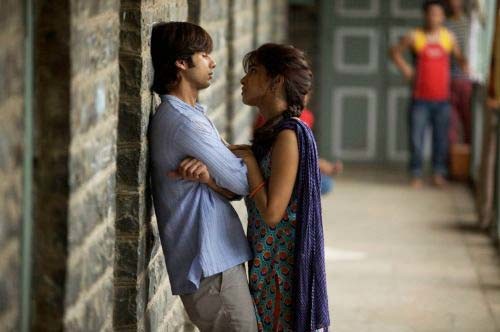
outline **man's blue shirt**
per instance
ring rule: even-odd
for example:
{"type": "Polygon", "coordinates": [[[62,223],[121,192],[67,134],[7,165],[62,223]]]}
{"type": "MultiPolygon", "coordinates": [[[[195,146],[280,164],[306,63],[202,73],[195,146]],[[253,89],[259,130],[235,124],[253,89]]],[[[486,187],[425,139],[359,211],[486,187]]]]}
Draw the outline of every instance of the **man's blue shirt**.
{"type": "Polygon", "coordinates": [[[152,171],[152,180],[153,198],[159,232],[173,294],[188,294],[197,291],[201,279],[221,272],[251,259],[251,253],[240,221],[237,214],[227,199],[212,190],[206,184],[167,177],[167,173],[176,169],[182,160],[187,157],[194,157],[205,164],[216,184],[239,195],[248,195],[247,169],[243,161],[235,156],[223,143],[213,123],[209,120],[203,107],[198,104],[194,107],[171,95],[162,95],[162,102],[151,120],[149,130],[149,141],[152,171]]]}

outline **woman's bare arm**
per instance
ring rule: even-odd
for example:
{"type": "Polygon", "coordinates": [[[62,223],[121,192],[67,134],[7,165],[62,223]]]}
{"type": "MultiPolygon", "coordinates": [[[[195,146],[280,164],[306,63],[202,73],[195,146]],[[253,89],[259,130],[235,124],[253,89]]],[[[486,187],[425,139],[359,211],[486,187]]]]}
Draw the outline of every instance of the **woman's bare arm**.
{"type": "MultiPolygon", "coordinates": [[[[276,225],[281,220],[290,201],[297,175],[299,160],[299,154],[297,138],[295,132],[291,130],[283,130],[277,137],[272,150],[271,163],[271,174],[267,186],[258,191],[254,197],[257,208],[267,225],[276,225]]],[[[240,153],[247,164],[250,190],[252,190],[261,184],[264,180],[257,162],[254,155],[247,152],[240,153]]],[[[234,152],[238,155],[238,150],[234,152]]]]}

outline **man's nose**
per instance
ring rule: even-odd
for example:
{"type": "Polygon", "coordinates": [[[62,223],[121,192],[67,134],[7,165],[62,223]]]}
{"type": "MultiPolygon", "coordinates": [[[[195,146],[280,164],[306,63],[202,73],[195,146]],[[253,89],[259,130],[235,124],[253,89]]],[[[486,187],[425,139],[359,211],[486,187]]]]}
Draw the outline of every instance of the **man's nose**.
{"type": "Polygon", "coordinates": [[[211,59],[211,67],[214,68],[216,67],[216,63],[212,57],[211,59]]]}

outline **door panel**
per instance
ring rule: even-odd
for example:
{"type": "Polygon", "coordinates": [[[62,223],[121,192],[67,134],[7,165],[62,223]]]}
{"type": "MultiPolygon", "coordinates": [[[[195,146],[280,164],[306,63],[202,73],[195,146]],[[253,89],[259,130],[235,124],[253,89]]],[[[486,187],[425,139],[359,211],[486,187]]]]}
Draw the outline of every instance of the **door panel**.
{"type": "MultiPolygon", "coordinates": [[[[321,153],[327,157],[362,162],[405,162],[408,156],[407,121],[407,111],[410,94],[408,83],[404,81],[388,57],[388,48],[410,29],[421,24],[421,0],[392,0],[388,1],[374,0],[323,0],[321,4],[322,20],[322,62],[320,133],[321,153]]],[[[407,54],[407,60],[411,60],[407,54]]]]}

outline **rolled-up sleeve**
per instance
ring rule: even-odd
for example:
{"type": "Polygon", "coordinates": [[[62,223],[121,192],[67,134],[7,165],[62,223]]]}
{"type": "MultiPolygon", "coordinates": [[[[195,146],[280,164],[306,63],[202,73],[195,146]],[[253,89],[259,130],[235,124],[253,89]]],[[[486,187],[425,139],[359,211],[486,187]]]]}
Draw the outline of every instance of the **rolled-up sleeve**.
{"type": "Polygon", "coordinates": [[[248,194],[247,168],[243,160],[237,157],[225,146],[212,127],[208,125],[195,121],[190,121],[181,125],[177,130],[172,143],[183,153],[188,156],[198,159],[206,165],[212,177],[217,185],[239,195],[243,196],[248,194]]]}

